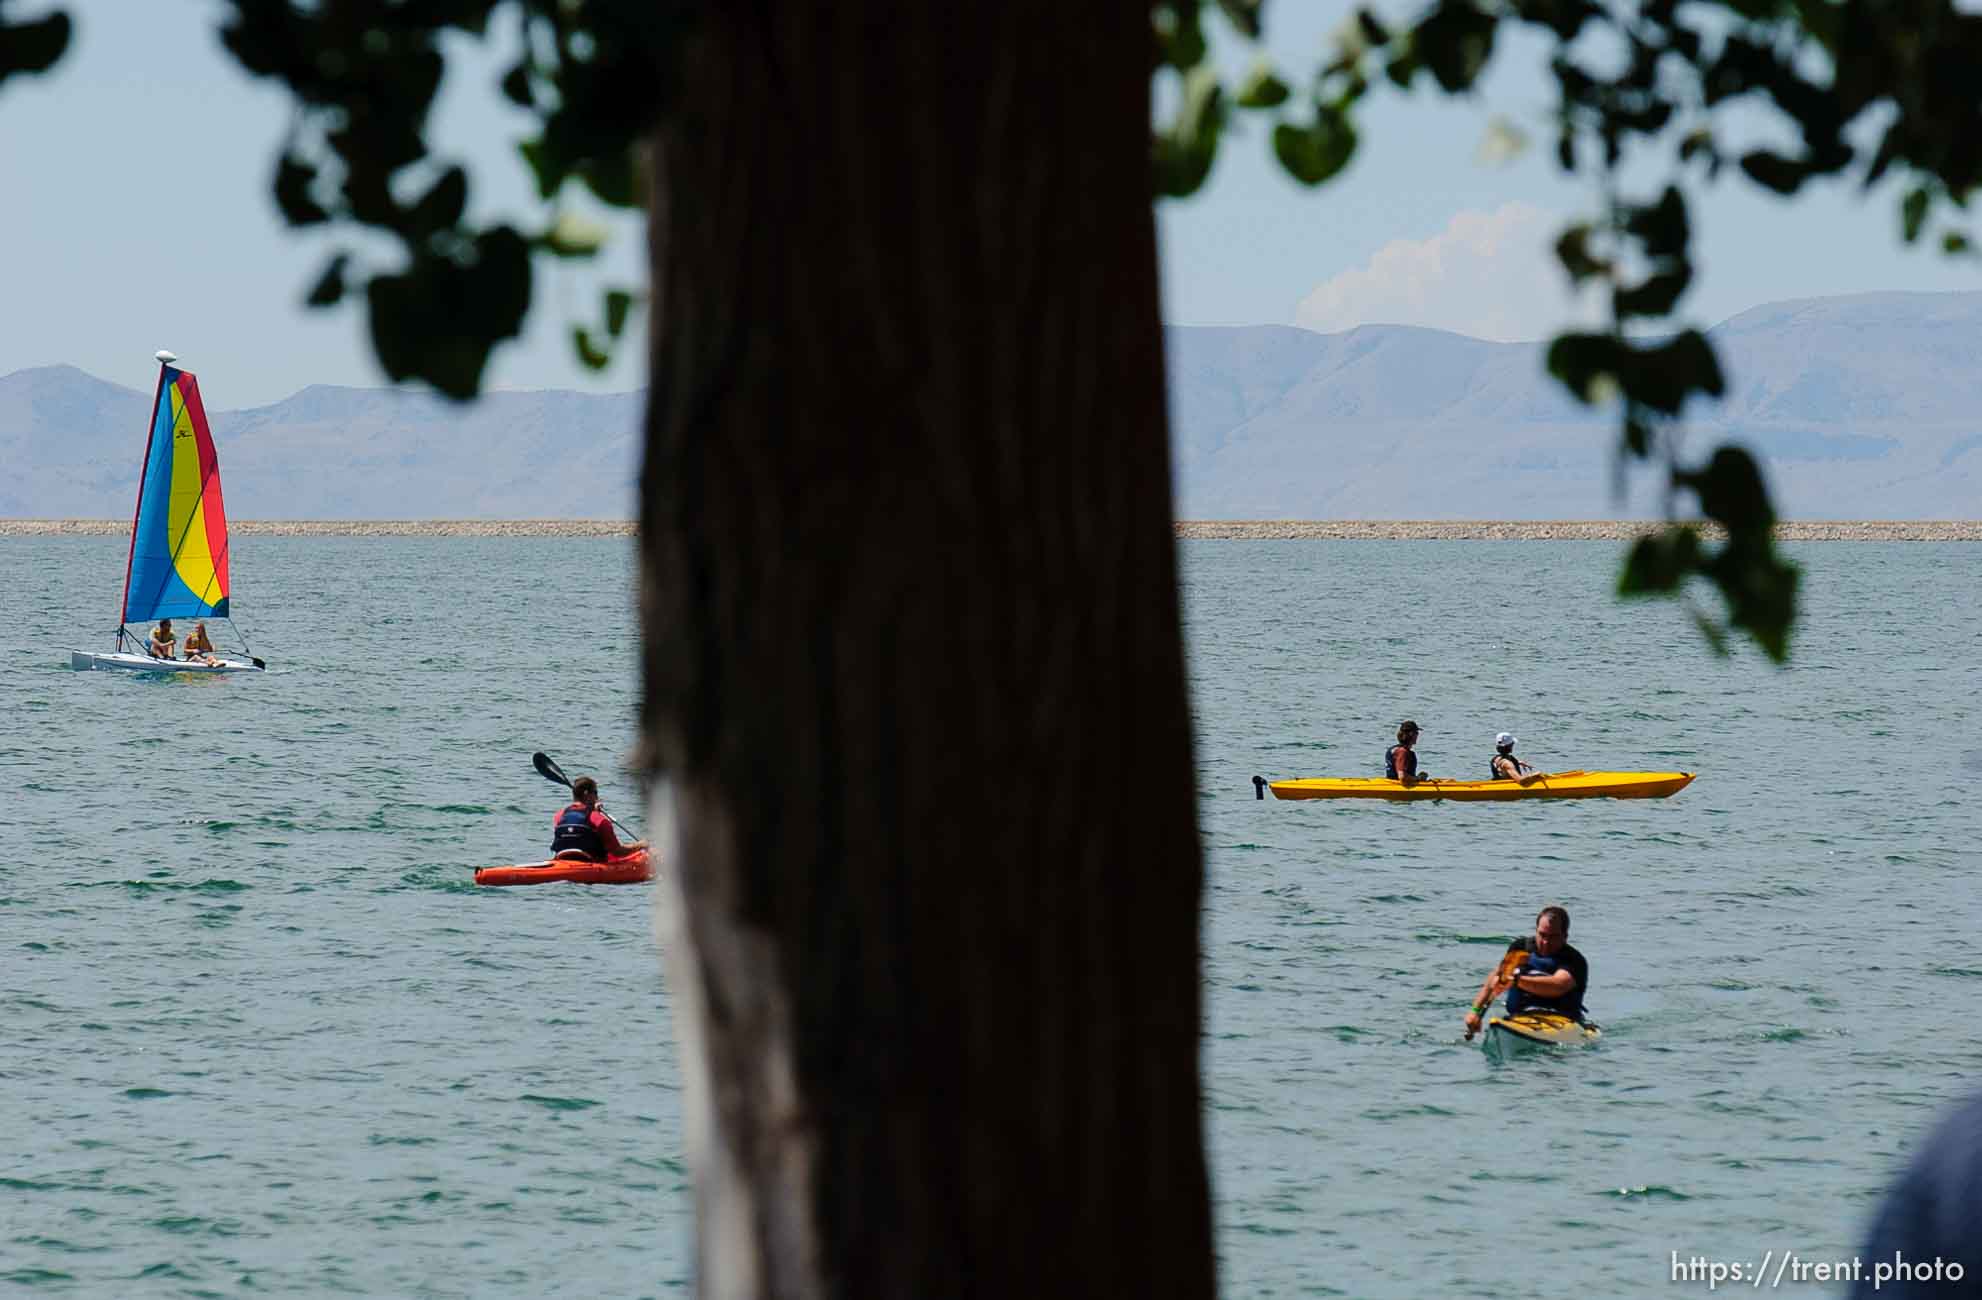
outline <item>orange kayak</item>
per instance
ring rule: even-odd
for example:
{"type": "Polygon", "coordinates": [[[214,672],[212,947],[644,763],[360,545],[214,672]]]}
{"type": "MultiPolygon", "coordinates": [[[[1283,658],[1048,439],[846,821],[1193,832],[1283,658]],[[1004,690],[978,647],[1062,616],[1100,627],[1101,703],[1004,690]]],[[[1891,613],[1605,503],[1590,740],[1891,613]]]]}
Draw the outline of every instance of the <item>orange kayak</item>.
{"type": "Polygon", "coordinates": [[[653,879],[648,850],[642,849],[627,855],[600,862],[576,859],[558,859],[536,863],[487,867],[475,870],[474,878],[477,885],[492,886],[530,885],[562,881],[574,883],[599,884],[641,883],[653,879]]]}

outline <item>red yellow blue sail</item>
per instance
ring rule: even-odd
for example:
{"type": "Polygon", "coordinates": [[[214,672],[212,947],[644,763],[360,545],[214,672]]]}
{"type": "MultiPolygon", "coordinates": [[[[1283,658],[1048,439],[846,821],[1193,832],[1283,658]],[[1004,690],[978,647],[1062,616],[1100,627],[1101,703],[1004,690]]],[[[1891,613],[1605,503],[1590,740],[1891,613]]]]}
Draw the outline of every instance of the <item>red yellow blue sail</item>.
{"type": "Polygon", "coordinates": [[[216,453],[194,375],[162,362],[134,521],[122,619],[125,624],[167,618],[227,617],[228,611],[228,537],[216,453]]]}

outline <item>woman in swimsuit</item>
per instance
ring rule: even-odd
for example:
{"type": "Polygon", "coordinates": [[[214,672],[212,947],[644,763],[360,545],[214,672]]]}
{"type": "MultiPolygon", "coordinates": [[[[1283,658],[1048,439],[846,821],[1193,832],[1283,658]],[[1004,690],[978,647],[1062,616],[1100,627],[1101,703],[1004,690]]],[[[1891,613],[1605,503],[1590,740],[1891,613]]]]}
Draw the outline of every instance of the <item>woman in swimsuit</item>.
{"type": "Polygon", "coordinates": [[[219,662],[214,656],[214,648],[207,631],[204,621],[198,621],[185,641],[184,650],[186,660],[201,662],[210,665],[219,662]]]}

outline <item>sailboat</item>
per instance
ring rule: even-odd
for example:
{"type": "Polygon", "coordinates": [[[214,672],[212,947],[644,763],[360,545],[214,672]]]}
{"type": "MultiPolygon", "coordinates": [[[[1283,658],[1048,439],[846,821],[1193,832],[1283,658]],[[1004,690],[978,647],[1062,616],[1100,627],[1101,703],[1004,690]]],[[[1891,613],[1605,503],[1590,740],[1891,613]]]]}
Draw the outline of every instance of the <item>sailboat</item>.
{"type": "Polygon", "coordinates": [[[228,538],[216,453],[194,374],[177,368],[173,352],[155,353],[160,368],[133,524],[120,622],[110,653],[71,650],[71,668],[163,673],[216,674],[266,670],[266,663],[247,651],[246,641],[229,617],[230,600],[228,538]],[[128,625],[167,619],[226,621],[242,644],[244,659],[208,653],[196,658],[161,659],[149,653],[147,638],[130,631],[128,625]]]}

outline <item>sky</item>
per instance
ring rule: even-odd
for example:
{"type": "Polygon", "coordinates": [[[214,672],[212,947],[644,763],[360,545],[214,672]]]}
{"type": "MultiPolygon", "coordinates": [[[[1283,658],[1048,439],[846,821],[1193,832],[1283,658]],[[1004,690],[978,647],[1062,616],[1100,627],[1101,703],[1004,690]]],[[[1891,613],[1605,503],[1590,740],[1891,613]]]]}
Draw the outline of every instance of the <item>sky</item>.
{"type": "MultiPolygon", "coordinates": [[[[218,43],[222,6],[209,0],[61,0],[78,24],[69,53],[53,73],[7,81],[0,96],[0,373],[61,362],[142,391],[153,383],[152,351],[169,347],[196,371],[217,410],[273,403],[312,383],[383,386],[359,310],[301,305],[337,238],[285,227],[268,193],[291,108],[278,86],[249,79],[218,43]]],[[[1498,340],[1543,338],[1594,310],[1573,300],[1549,250],[1563,223],[1593,210],[1595,191],[1555,169],[1547,120],[1550,91],[1539,43],[1504,51],[1481,92],[1463,101],[1380,90],[1359,119],[1364,144],[1343,176],[1315,191],[1296,184],[1272,161],[1263,122],[1242,119],[1200,194],[1157,205],[1165,320],[1176,325],[1291,324],[1329,333],[1368,323],[1420,324],[1498,340]],[[1482,147],[1496,118],[1514,123],[1536,143],[1509,163],[1483,162],[1482,147]]],[[[1697,285],[1680,306],[1682,320],[1706,327],[1767,301],[1888,289],[1959,289],[1982,285],[1975,271],[1899,243],[1895,193],[1833,184],[1787,203],[1731,176],[1698,197],[1694,209],[1697,285]]],[[[602,287],[641,281],[641,224],[623,216],[601,267],[541,262],[528,335],[496,351],[490,386],[623,392],[640,386],[645,349],[637,336],[605,373],[586,372],[571,355],[569,328],[592,317],[602,287]]],[[[514,149],[530,127],[494,90],[503,60],[490,53],[448,80],[430,140],[471,166],[474,214],[505,216],[530,229],[544,221],[514,149]]],[[[1286,70],[1312,68],[1349,7],[1335,0],[1270,0],[1267,51],[1286,70]]],[[[1220,46],[1235,68],[1251,55],[1229,36],[1220,46]]]]}

